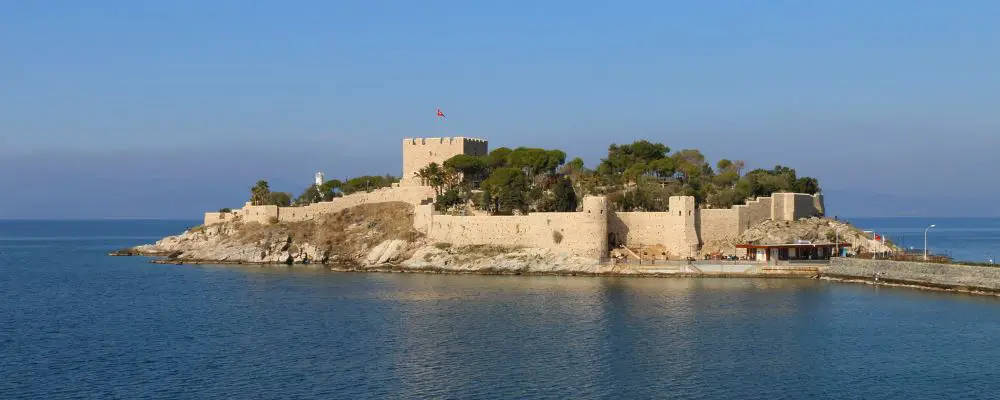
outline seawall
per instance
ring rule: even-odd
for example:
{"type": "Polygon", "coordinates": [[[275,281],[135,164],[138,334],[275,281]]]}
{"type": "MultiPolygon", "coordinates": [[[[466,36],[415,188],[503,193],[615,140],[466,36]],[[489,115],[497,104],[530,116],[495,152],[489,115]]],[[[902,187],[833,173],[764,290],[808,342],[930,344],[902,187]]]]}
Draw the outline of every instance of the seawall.
{"type": "Polygon", "coordinates": [[[1000,295],[1000,267],[995,267],[932,263],[846,258],[833,258],[830,266],[821,270],[820,277],[824,279],[843,281],[873,283],[941,290],[985,294],[1000,295]]]}

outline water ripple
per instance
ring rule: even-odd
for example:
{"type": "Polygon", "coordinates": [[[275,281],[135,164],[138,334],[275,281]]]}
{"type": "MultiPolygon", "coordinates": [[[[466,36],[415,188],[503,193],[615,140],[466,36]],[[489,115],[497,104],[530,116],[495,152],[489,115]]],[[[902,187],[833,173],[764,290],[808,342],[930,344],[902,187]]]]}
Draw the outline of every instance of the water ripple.
{"type": "Polygon", "coordinates": [[[151,399],[254,398],[351,398],[603,399],[636,398],[739,399],[863,398],[867,399],[988,397],[997,391],[1000,380],[994,364],[1000,353],[1000,303],[995,299],[803,280],[685,279],[458,276],[402,274],[342,274],[315,270],[151,265],[134,258],[109,258],[89,249],[97,245],[113,248],[119,240],[91,241],[52,242],[40,252],[34,246],[6,248],[0,255],[0,399],[146,398],[151,399]]]}

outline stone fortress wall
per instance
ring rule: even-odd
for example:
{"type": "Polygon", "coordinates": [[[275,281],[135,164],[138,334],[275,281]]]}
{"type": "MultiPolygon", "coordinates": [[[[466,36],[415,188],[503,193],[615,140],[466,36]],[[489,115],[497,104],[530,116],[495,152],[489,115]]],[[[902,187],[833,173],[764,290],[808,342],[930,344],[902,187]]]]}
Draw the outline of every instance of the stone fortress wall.
{"type": "Polygon", "coordinates": [[[228,212],[205,212],[204,225],[236,220],[243,222],[269,223],[275,220],[282,222],[294,222],[312,219],[324,215],[335,213],[348,208],[364,204],[392,202],[402,202],[414,205],[430,202],[435,196],[433,188],[422,186],[411,187],[393,187],[377,189],[367,193],[358,193],[336,198],[330,201],[316,203],[299,207],[280,207],[272,205],[256,206],[248,204],[241,208],[228,212]]]}
{"type": "Polygon", "coordinates": [[[710,242],[721,243],[727,243],[720,248],[725,255],[743,255],[746,251],[735,248],[730,242],[749,228],[766,220],[790,221],[824,214],[824,200],[821,194],[812,195],[801,193],[775,193],[770,196],[747,201],[745,205],[737,205],[727,209],[698,209],[695,229],[702,245],[710,242]]]}
{"type": "Polygon", "coordinates": [[[596,259],[605,258],[607,253],[608,211],[608,201],[603,197],[585,197],[582,212],[558,213],[532,213],[521,216],[465,216],[435,215],[431,205],[419,206],[414,220],[416,229],[422,232],[435,241],[457,245],[478,245],[517,246],[543,248],[572,255],[596,259]]]}
{"type": "MultiPolygon", "coordinates": [[[[521,216],[457,216],[436,214],[431,203],[435,194],[432,188],[421,185],[412,175],[431,162],[441,163],[457,154],[486,155],[489,149],[485,140],[460,137],[447,138],[408,138],[403,141],[403,180],[399,185],[366,193],[358,193],[302,207],[246,206],[228,213],[212,212],[205,213],[204,224],[210,224],[235,220],[262,223],[303,221],[362,204],[386,202],[404,202],[415,206],[414,227],[432,240],[457,245],[485,245],[538,247],[572,255],[598,259],[607,257],[609,243],[633,246],[661,245],[671,258],[696,256],[705,243],[730,242],[750,227],[768,219],[788,221],[823,214],[823,196],[797,193],[777,193],[726,209],[698,209],[692,196],[673,196],[669,198],[667,212],[611,212],[605,197],[584,196],[582,211],[563,213],[532,213],[521,216]]],[[[741,254],[731,243],[722,248],[723,254],[741,254]]]]}

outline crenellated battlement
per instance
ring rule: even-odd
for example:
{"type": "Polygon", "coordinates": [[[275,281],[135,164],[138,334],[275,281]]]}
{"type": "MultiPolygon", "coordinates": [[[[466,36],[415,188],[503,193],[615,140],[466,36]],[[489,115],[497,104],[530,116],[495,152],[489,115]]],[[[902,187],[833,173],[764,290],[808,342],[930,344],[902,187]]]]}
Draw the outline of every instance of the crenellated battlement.
{"type": "Polygon", "coordinates": [[[404,145],[436,145],[447,144],[466,143],[464,142],[486,144],[489,142],[485,139],[459,136],[453,137],[412,137],[404,138],[403,141],[404,145]]]}

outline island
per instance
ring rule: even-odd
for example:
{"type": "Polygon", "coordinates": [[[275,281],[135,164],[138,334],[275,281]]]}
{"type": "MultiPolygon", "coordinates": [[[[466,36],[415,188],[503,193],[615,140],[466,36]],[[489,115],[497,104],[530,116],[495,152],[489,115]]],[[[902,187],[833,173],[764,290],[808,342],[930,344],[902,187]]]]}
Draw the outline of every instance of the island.
{"type": "Polygon", "coordinates": [[[672,150],[664,144],[641,140],[622,145],[612,144],[596,169],[587,169],[580,157],[567,161],[565,151],[526,147],[489,149],[487,140],[467,137],[405,138],[402,142],[402,176],[377,175],[327,181],[321,173],[299,196],[272,191],[265,180],[251,187],[249,200],[241,208],[205,212],[202,225],[149,244],[121,250],[114,254],[156,256],[159,263],[306,264],[353,271],[397,271],[540,274],[653,275],[815,275],[832,256],[854,254],[883,254],[897,250],[892,243],[881,241],[843,221],[826,217],[818,179],[798,176],[793,168],[781,166],[744,172],[744,162],[723,159],[711,165],[698,149],[672,150]]]}

